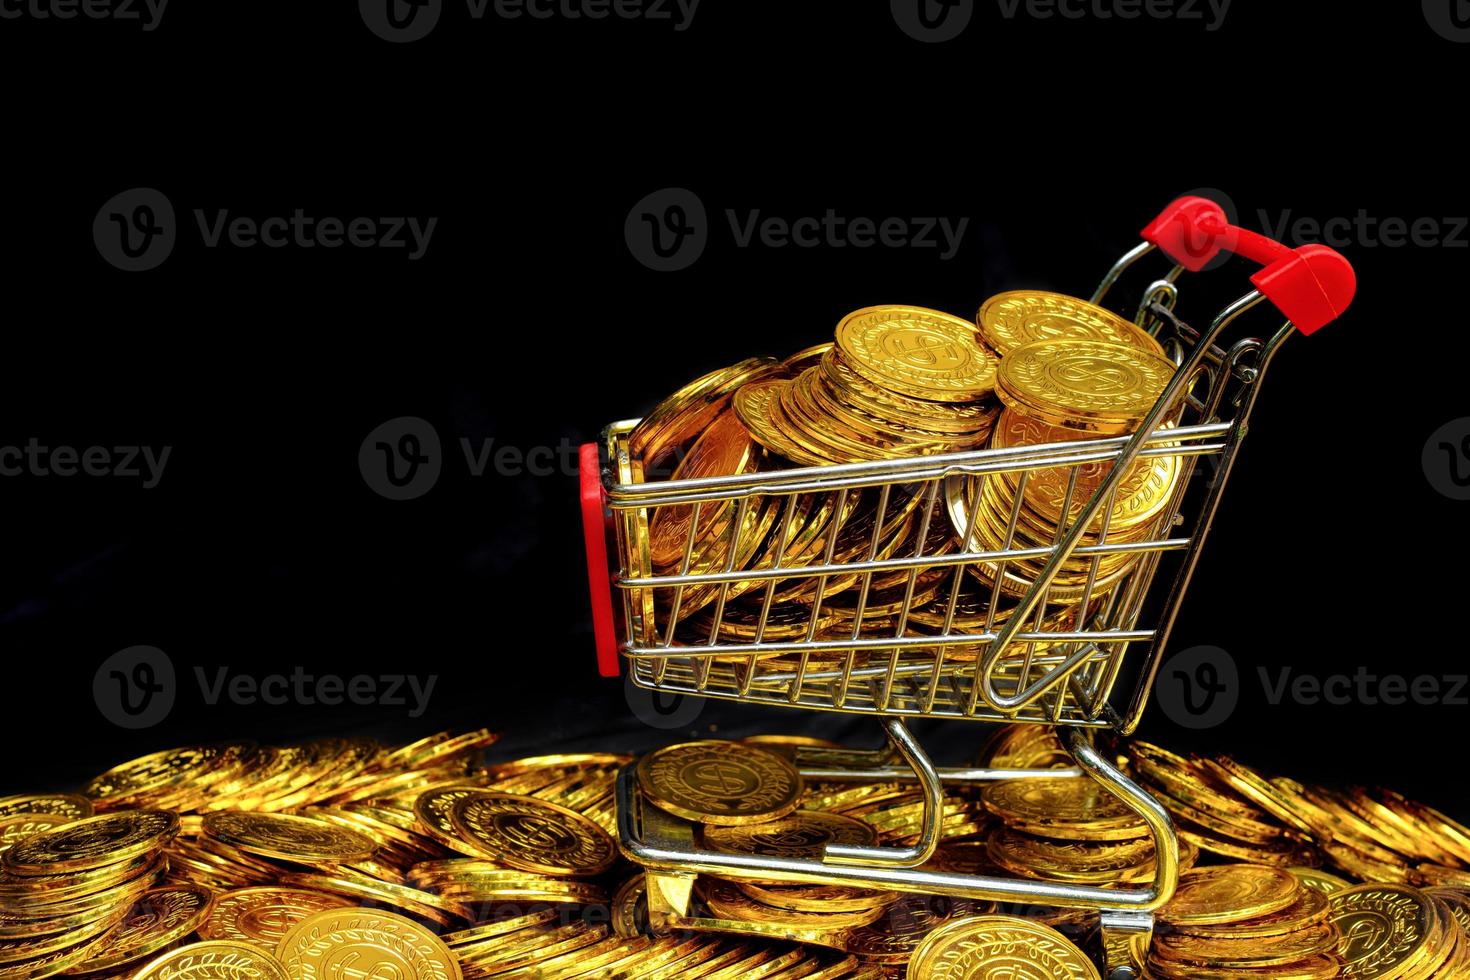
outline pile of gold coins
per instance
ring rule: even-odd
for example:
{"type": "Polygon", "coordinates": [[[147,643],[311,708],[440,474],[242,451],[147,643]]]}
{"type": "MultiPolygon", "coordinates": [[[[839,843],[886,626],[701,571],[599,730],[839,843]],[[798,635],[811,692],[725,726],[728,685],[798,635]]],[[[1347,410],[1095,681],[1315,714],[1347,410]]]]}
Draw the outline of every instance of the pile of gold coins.
{"type": "MultiPolygon", "coordinates": [[[[630,432],[619,476],[624,483],[743,476],[792,467],[861,462],[1122,436],[1135,431],[1174,374],[1175,364],[1149,333],[1092,303],[1055,293],[1022,290],[990,298],[972,321],[909,305],[856,310],[837,324],[834,340],[781,359],[753,358],[704,376],[667,397],[630,432]]],[[[638,514],[626,537],[629,567],[662,576],[830,566],[944,555],[955,551],[992,552],[1050,547],[1076,519],[1113,464],[1093,462],[929,482],[668,504],[638,514]]],[[[910,565],[882,571],[779,576],[650,588],[633,593],[643,640],[684,644],[803,641],[987,631],[1005,622],[1046,562],[1034,553],[1004,560],[974,560],[963,567],[910,565]]],[[[1153,539],[1171,518],[1183,467],[1179,456],[1151,455],[1133,462],[1110,504],[1093,516],[1080,544],[1130,544],[1153,539]]],[[[1044,632],[1076,628],[1106,595],[1139,563],[1139,551],[1122,551],[1100,556],[1074,556],[1062,566],[1038,612],[1044,632]]],[[[761,669],[780,671],[849,661],[847,653],[762,654],[761,669]]],[[[950,663],[974,661],[979,649],[950,643],[944,652],[950,663]]]]}
{"type": "MultiPolygon", "coordinates": [[[[1099,980],[1097,914],[857,887],[700,875],[684,908],[620,854],[613,836],[615,776],[628,764],[646,804],[694,825],[698,845],[716,853],[818,858],[827,845],[901,845],[915,841],[924,806],[912,784],[808,782],[793,764],[798,752],[831,744],[793,735],[673,744],[641,756],[586,754],[485,762],[495,735],[480,730],[389,748],[368,739],[325,739],[286,748],[238,743],[164,751],[111,769],[76,792],[0,797],[0,980],[54,975],[155,980],[462,980],[466,978],[761,978],[824,980],[1041,976],[1099,980]]],[[[1179,891],[1162,912],[1140,976],[1159,978],[1449,978],[1470,971],[1470,827],[1388,791],[1328,790],[1266,777],[1233,760],[1180,757],[1136,741],[1122,746],[1122,762],[1191,826],[1179,891]]],[[[945,787],[940,848],[924,869],[1120,886],[1152,879],[1152,846],[1135,817],[1085,779],[1060,777],[945,787]]],[[[1052,768],[1070,764],[1051,729],[1016,725],[1001,730],[976,762],[993,767],[1052,768]]]]}

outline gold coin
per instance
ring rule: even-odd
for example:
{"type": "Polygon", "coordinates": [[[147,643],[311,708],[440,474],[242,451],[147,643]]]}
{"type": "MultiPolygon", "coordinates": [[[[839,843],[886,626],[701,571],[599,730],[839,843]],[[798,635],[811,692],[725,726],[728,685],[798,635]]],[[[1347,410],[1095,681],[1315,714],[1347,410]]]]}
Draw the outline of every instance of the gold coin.
{"type": "Polygon", "coordinates": [[[1176,816],[1175,824],[1181,838],[1208,853],[1255,865],[1266,865],[1281,868],[1305,864],[1315,860],[1312,848],[1298,840],[1287,838],[1266,845],[1246,843],[1216,836],[1181,817],[1176,816]]]}
{"type": "Polygon", "coordinates": [[[490,939],[495,939],[517,931],[546,924],[556,919],[559,913],[553,909],[546,909],[524,915],[488,922],[452,932],[444,933],[441,937],[449,947],[469,946],[490,939]]]}
{"type": "Polygon", "coordinates": [[[19,812],[11,815],[0,817],[0,852],[7,850],[19,841],[43,832],[48,831],[73,822],[76,818],[61,814],[38,812],[19,812]]]}
{"type": "Polygon", "coordinates": [[[982,797],[986,809],[1016,829],[1041,836],[1059,836],[1066,839],[1123,840],[1145,836],[1149,832],[1143,820],[1120,799],[1108,793],[1094,781],[1084,778],[1030,778],[993,782],[984,789],[982,797]]]}
{"type": "Polygon", "coordinates": [[[250,943],[224,939],[214,939],[187,944],[169,951],[154,959],[133,974],[132,980],[289,980],[286,970],[271,954],[250,943]]]}
{"type": "Polygon", "coordinates": [[[1022,833],[1008,827],[997,827],[988,838],[988,855],[1000,867],[1022,876],[1094,883],[1136,880],[1142,877],[1152,878],[1155,852],[1151,838],[1145,837],[1119,841],[1087,841],[1055,840],[1022,833]]]}
{"type": "Polygon", "coordinates": [[[1053,978],[1057,980],[1100,980],[1100,973],[1084,953],[1061,934],[1043,924],[1007,916],[982,916],[956,920],[940,927],[928,935],[913,953],[906,976],[926,980],[1009,980],[1020,977],[1053,978]]]}
{"type": "Polygon", "coordinates": [[[689,445],[717,417],[727,409],[732,393],[743,385],[757,380],[782,377],[788,372],[780,363],[769,357],[754,357],[710,373],[688,384],[665,399],[637,424],[628,437],[628,451],[639,459],[646,471],[650,472],[662,465],[680,448],[689,445]]]}
{"type": "MultiPolygon", "coordinates": [[[[699,509],[698,522],[695,526],[694,505],[670,505],[658,508],[650,523],[650,555],[655,567],[678,566],[686,553],[686,549],[707,541],[716,546],[710,550],[729,549],[723,536],[736,509],[734,502],[726,500],[706,504],[699,509]]],[[[711,422],[675,470],[672,478],[676,481],[745,474],[757,470],[760,460],[760,450],[734,412],[727,412],[711,422]]]]}
{"type": "Polygon", "coordinates": [[[234,940],[253,944],[258,947],[274,951],[291,926],[317,911],[348,906],[353,904],[344,897],[303,889],[274,886],[262,886],[236,889],[217,895],[198,931],[201,938],[208,940],[234,940]]]}
{"type": "Polygon", "coordinates": [[[1237,968],[1228,966],[1217,969],[1192,963],[1184,963],[1163,959],[1151,952],[1146,962],[1145,980],[1267,980],[1331,980],[1340,976],[1340,962],[1335,955],[1324,955],[1296,961],[1286,965],[1260,968],[1237,968]]]}
{"type": "Polygon", "coordinates": [[[120,863],[160,848],[178,832],[179,820],[173,812],[153,810],[125,810],[82,819],[20,841],[0,855],[0,865],[7,871],[23,875],[38,875],[87,870],[120,863]]]}
{"type": "Polygon", "coordinates": [[[744,880],[735,880],[734,884],[753,900],[773,908],[804,912],[834,911],[838,912],[859,911],[887,905],[898,899],[898,893],[843,885],[809,885],[765,884],[744,880]]]}
{"type": "Polygon", "coordinates": [[[456,927],[475,918],[471,911],[459,902],[413,888],[369,877],[343,868],[337,874],[291,873],[281,875],[278,880],[281,885],[331,893],[353,899],[363,904],[386,905],[434,922],[447,929],[456,927]]]}
{"type": "Polygon", "coordinates": [[[985,432],[993,420],[998,404],[992,399],[963,402],[940,402],[922,398],[914,398],[874,384],[858,373],[835,347],[819,364],[822,393],[848,409],[858,411],[870,417],[901,422],[927,432],[960,435],[985,432]]]}
{"type": "MultiPolygon", "coordinates": [[[[65,972],[73,972],[77,966],[85,962],[106,937],[106,932],[86,938],[80,933],[74,932],[66,937],[69,944],[46,953],[32,956],[23,960],[8,962],[0,962],[0,980],[36,980],[65,972]]],[[[116,922],[115,918],[104,921],[105,928],[111,928],[116,922]]]]}
{"type": "Polygon", "coordinates": [[[981,335],[987,344],[1002,355],[1027,344],[1042,341],[1088,340],[1125,345],[1160,355],[1164,353],[1162,346],[1150,334],[1109,310],[1084,300],[1059,293],[1036,290],[1016,290],[1001,293],[991,297],[980,307],[976,319],[981,335]]]}
{"type": "Polygon", "coordinates": [[[1333,952],[1339,937],[1332,927],[1324,925],[1261,939],[1208,939],[1182,934],[1166,934],[1155,937],[1151,953],[1159,961],[1223,969],[1258,971],[1284,966],[1333,952]]]}
{"type": "Polygon", "coordinates": [[[840,749],[841,745],[830,740],[813,736],[793,734],[769,733],[747,736],[739,740],[745,744],[755,745],[785,754],[787,750],[796,751],[803,748],[840,749]]]}
{"type": "Polygon", "coordinates": [[[744,743],[706,740],[665,747],[643,756],[636,765],[640,788],[653,804],[677,816],[709,824],[733,826],[769,821],[788,815],[799,806],[804,785],[794,766],[779,754],[744,743]]]}
{"type": "Polygon", "coordinates": [[[1291,867],[1287,868],[1300,882],[1306,888],[1329,896],[1350,887],[1350,883],[1341,878],[1318,869],[1305,867],[1291,867]]]}
{"type": "Polygon", "coordinates": [[[622,883],[614,894],[609,909],[612,929],[617,935],[628,938],[649,933],[646,875],[641,871],[631,876],[622,883]]]}
{"type": "Polygon", "coordinates": [[[1185,924],[1171,924],[1171,929],[1177,934],[1216,939],[1254,939],[1275,937],[1320,925],[1329,919],[1330,904],[1326,893],[1304,886],[1295,902],[1276,912],[1242,921],[1215,925],[1185,924]]]}
{"type": "Polygon", "coordinates": [[[726,853],[749,854],[790,858],[821,859],[828,845],[871,846],[877,843],[877,833],[872,825],[853,818],[827,812],[798,810],[785,817],[757,824],[706,827],[702,838],[709,847],[726,853]]]}
{"type": "MultiPolygon", "coordinates": [[[[1115,493],[1108,521],[1109,531],[1118,531],[1137,526],[1157,516],[1171,498],[1180,473],[1181,457],[1170,455],[1137,459],[1127,470],[1115,493]]],[[[1027,505],[1052,526],[1061,521],[1065,503],[1067,524],[1074,523],[1083,508],[1112,471],[1114,463],[1107,461],[1031,470],[1024,495],[1027,505]]],[[[1008,409],[1001,412],[989,446],[996,449],[1070,441],[1086,437],[1088,433],[1050,425],[1008,409]]],[[[1018,479],[1014,472],[1002,475],[1013,487],[1018,479]]]]}
{"type": "Polygon", "coordinates": [[[145,892],[127,911],[126,916],[118,927],[107,934],[86,961],[84,968],[87,973],[104,970],[148,956],[195,931],[206,915],[212,896],[211,890],[196,886],[170,885],[145,892]]]}
{"type": "Polygon", "coordinates": [[[567,808],[535,797],[488,793],[472,795],[457,802],[451,812],[452,822],[463,838],[487,857],[521,869],[551,875],[595,875],[607,870],[617,858],[617,846],[602,828],[585,816],[567,808]]]}
{"type": "Polygon", "coordinates": [[[22,814],[43,814],[66,817],[71,820],[79,820],[93,815],[93,806],[92,801],[83,796],[72,794],[28,794],[0,797],[0,819],[22,814]]]}
{"type": "MultiPolygon", "coordinates": [[[[1066,768],[1074,763],[1054,729],[1039,725],[1014,724],[1002,728],[983,748],[980,764],[992,768],[1008,769],[1031,768],[1066,768]]],[[[962,595],[958,604],[962,605],[966,597],[962,595]]]]}
{"type": "Polygon", "coordinates": [[[1194,869],[1181,875],[1174,899],[1158,914],[1161,920],[1172,924],[1191,925],[1233,923],[1269,915],[1287,907],[1298,899],[1302,887],[1293,875],[1281,868],[1252,865],[1228,865],[1194,869]]]}
{"type": "Polygon", "coordinates": [[[940,896],[921,894],[905,894],[886,909],[882,917],[870,925],[845,931],[842,935],[841,948],[874,963],[891,964],[908,963],[918,945],[939,926],[949,920],[970,914],[974,906],[940,896]]]}
{"type": "Polygon", "coordinates": [[[401,980],[463,980],[457,958],[439,937],[410,919],[385,911],[365,909],[330,909],[315,913],[293,926],[277,946],[276,954],[291,980],[361,977],[401,980]]]}
{"type": "Polygon", "coordinates": [[[800,350],[784,359],[783,364],[793,375],[817,364],[833,347],[832,342],[823,342],[800,350]]]}
{"type": "Polygon", "coordinates": [[[767,906],[757,901],[729,881],[704,878],[701,882],[701,895],[710,912],[719,918],[739,922],[752,922],[785,925],[799,932],[828,932],[870,925],[883,915],[882,905],[850,911],[825,910],[820,912],[801,912],[767,906]]]}
{"type": "Polygon", "coordinates": [[[1425,951],[1436,922],[1436,910],[1432,899],[1415,889],[1391,884],[1363,884],[1330,895],[1331,920],[1342,936],[1338,951],[1343,960],[1342,976],[1362,979],[1402,977],[1425,951]]]}
{"type": "Polygon", "coordinates": [[[50,956],[96,938],[107,939],[122,920],[127,909],[114,909],[107,915],[65,932],[37,937],[8,938],[0,942],[0,971],[7,969],[13,964],[19,965],[50,956]]]}
{"type": "Polygon", "coordinates": [[[500,735],[487,729],[480,729],[457,735],[451,731],[435,733],[395,749],[378,757],[372,767],[376,772],[385,773],[394,770],[414,770],[448,763],[456,757],[488,747],[498,741],[500,735]]]}
{"type": "Polygon", "coordinates": [[[253,749],[253,743],[232,743],[224,745],[183,747],[154,753],[113,768],[89,781],[82,789],[83,795],[95,801],[105,801],[113,807],[126,803],[160,798],[183,788],[194,789],[221,781],[231,775],[253,749]]]}
{"type": "Polygon", "coordinates": [[[800,465],[820,465],[828,461],[824,457],[809,450],[788,434],[774,416],[778,408],[780,391],[790,382],[784,380],[761,382],[746,385],[737,390],[733,400],[734,412],[751,437],[765,449],[783,458],[800,465]]]}
{"type": "Polygon", "coordinates": [[[978,342],[973,324],[936,310],[905,306],[879,306],[858,310],[846,316],[836,328],[836,347],[856,372],[878,386],[912,397],[944,402],[963,402],[979,400],[994,391],[998,359],[978,342]]]}
{"type": "Polygon", "coordinates": [[[451,819],[451,813],[454,805],[463,798],[485,791],[474,786],[453,786],[438,788],[424,792],[414,799],[414,813],[422,832],[440,844],[462,854],[479,857],[480,852],[461,838],[451,819]]]}
{"type": "Polygon", "coordinates": [[[370,858],[378,849],[378,844],[364,834],[317,819],[293,815],[239,811],[218,811],[205,816],[203,826],[205,835],[246,852],[271,858],[309,863],[349,863],[370,858]]]}
{"type": "Polygon", "coordinates": [[[1175,365],[1165,357],[1122,345],[1080,341],[1034,343],[1012,350],[1003,360],[997,382],[997,393],[1005,405],[1020,414],[1053,425],[1114,434],[1129,431],[1148,413],[1174,374],[1175,365]]]}

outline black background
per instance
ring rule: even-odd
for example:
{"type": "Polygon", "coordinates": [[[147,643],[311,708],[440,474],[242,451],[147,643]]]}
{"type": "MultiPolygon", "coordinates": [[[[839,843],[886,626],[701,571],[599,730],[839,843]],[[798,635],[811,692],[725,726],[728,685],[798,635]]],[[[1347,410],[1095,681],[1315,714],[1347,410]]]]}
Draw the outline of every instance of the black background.
{"type": "MultiPolygon", "coordinates": [[[[394,46],[370,34],[353,4],[175,3],[154,32],[117,21],[0,20],[0,69],[6,81],[5,370],[0,392],[0,445],[170,445],[173,454],[157,488],[115,478],[1,478],[0,647],[4,656],[0,792],[67,787],[131,755],[194,740],[373,733],[389,739],[485,725],[508,733],[496,752],[508,756],[576,745],[638,749],[686,735],[834,726],[805,715],[714,704],[672,730],[640,723],[619,683],[595,674],[573,477],[469,476],[457,439],[527,448],[591,440],[606,422],[638,415],[685,380],[753,353],[783,354],[825,339],[846,310],[893,301],[968,313],[998,290],[1033,286],[1083,294],[1173,196],[1205,187],[1225,192],[1249,228],[1280,216],[1444,219],[1469,213],[1457,110],[1468,48],[1439,37],[1416,4],[1359,10],[1334,3],[1236,1],[1219,31],[1188,21],[1005,18],[984,2],[960,39],[923,45],[900,32],[884,2],[704,3],[687,31],[647,20],[473,20],[453,1],[428,39],[394,46]],[[428,255],[411,263],[402,251],[203,248],[192,209],[265,217],[302,208],[314,216],[437,216],[428,255]],[[204,705],[192,674],[223,665],[235,671],[438,675],[428,713],[412,719],[403,707],[204,705]],[[943,262],[933,249],[736,247],[723,214],[823,215],[970,218],[959,255],[943,262]],[[375,425],[405,414],[429,419],[446,444],[445,473],[430,494],[404,503],[377,497],[358,473],[357,448],[375,425]],[[92,674],[112,652],[138,643],[166,650],[180,674],[179,700],[167,721],[139,732],[113,727],[93,703],[92,674]],[[160,269],[128,275],[100,258],[90,228],[103,201],[139,185],[164,191],[180,216],[180,243],[160,269]],[[639,264],[624,243],[623,222],[640,197],[666,186],[692,189],[711,214],[711,244],[692,268],[661,274],[639,264]]],[[[1339,325],[1287,345],[1272,374],[1172,647],[1223,646],[1242,668],[1242,704],[1225,726],[1190,733],[1151,708],[1141,733],[1176,748],[1232,752],[1270,771],[1321,781],[1385,783],[1470,817],[1470,789],[1445,766],[1464,735],[1465,707],[1267,704],[1255,670],[1464,674],[1465,506],[1435,492],[1420,463],[1429,433],[1465,411],[1464,235],[1459,249],[1346,243],[1361,280],[1358,301],[1339,325]]],[[[927,733],[940,756],[967,756],[987,730],[953,723],[927,733]]],[[[1246,286],[1243,263],[1215,272],[1192,315],[1246,286]]],[[[872,723],[839,719],[835,730],[871,741],[872,723]]]]}

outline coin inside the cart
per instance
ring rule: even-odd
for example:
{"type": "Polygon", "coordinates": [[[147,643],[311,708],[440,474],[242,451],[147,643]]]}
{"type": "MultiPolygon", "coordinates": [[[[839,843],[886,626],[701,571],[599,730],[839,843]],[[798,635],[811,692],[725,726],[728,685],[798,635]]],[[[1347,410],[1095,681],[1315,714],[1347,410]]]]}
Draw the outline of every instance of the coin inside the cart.
{"type": "MultiPolygon", "coordinates": [[[[620,445],[620,471],[651,489],[665,483],[670,492],[651,506],[619,512],[629,636],[638,648],[668,651],[633,664],[635,681],[706,694],[827,708],[1003,718],[1015,714],[1005,699],[1020,698],[1039,721],[1086,720],[1111,693],[1127,643],[1108,634],[1124,634],[1160,554],[1179,547],[1169,540],[1193,460],[1175,440],[1151,442],[1112,480],[1113,459],[1162,394],[1176,367],[1151,333],[1092,303],[1059,294],[1022,290],[995,296],[972,321],[918,306],[877,306],[855,311],[837,322],[833,339],[779,359],[760,355],[697,379],[666,398],[620,445]],[[880,464],[983,451],[1005,453],[990,464],[937,469],[914,479],[858,474],[838,484],[818,472],[799,480],[802,468],[880,464]],[[1074,664],[1078,646],[1046,638],[1069,631],[1093,636],[1090,656],[1074,664]],[[988,659],[989,634],[1030,634],[988,659]],[[1068,533],[1074,538],[1065,558],[1051,560],[1068,533]],[[1060,703],[1043,711],[1036,699],[1043,690],[1060,703]],[[1024,609],[1027,626],[1010,622],[1024,609]]],[[[1182,401],[1158,422],[1162,430],[1178,428],[1182,401]]]]}

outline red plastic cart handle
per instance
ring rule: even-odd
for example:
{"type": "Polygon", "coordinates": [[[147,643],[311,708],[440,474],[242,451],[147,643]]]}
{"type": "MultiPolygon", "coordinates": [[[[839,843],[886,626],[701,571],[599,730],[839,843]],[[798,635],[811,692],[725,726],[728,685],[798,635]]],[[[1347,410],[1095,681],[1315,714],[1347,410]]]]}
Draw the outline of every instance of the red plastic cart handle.
{"type": "Polygon", "coordinates": [[[593,442],[580,446],[579,468],[582,514],[592,611],[592,620],[600,675],[615,678],[619,673],[619,656],[612,598],[612,587],[607,548],[611,517],[604,504],[598,445],[593,442]]]}
{"type": "Polygon", "coordinates": [[[1236,254],[1264,266],[1250,278],[1255,287],[1281,311],[1303,334],[1310,334],[1340,316],[1352,301],[1356,288],[1356,276],[1349,261],[1330,247],[1311,243],[1294,249],[1255,232],[1231,225],[1221,205],[1202,197],[1188,196],[1177,199],[1144,229],[1141,236],[1190,271],[1199,271],[1223,250],[1236,254]]]}

